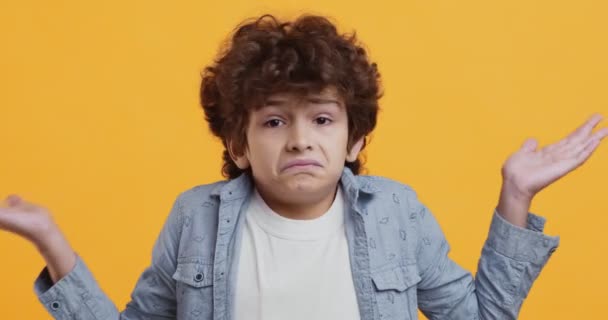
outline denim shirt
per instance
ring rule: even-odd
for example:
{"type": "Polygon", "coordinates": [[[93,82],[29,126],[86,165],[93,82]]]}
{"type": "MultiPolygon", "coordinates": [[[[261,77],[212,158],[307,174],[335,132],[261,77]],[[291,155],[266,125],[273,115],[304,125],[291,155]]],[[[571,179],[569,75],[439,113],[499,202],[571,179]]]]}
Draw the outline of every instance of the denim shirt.
{"type": "MultiPolygon", "coordinates": [[[[417,319],[419,308],[428,319],[516,319],[524,299],[547,261],[559,244],[559,237],[542,234],[546,219],[529,212],[526,229],[510,224],[494,210],[487,238],[482,249],[475,278],[448,257],[450,247],[439,224],[429,209],[418,200],[416,192],[409,186],[387,178],[377,176],[355,175],[345,166],[339,181],[344,191],[345,211],[345,231],[349,248],[349,257],[361,320],[417,319]]],[[[193,187],[178,196],[153,247],[151,263],[140,276],[125,308],[121,313],[100,287],[78,253],[75,267],[54,285],[45,267],[34,282],[34,289],[40,301],[55,319],[176,319],[231,320],[233,316],[236,276],[245,209],[254,189],[250,175],[243,174],[237,178],[193,187]]]]}

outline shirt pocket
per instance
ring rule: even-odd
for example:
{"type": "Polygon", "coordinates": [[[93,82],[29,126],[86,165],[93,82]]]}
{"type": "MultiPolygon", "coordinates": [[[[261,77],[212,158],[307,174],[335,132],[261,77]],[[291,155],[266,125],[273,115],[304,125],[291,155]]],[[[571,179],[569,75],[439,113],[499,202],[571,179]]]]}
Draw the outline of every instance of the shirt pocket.
{"type": "Polygon", "coordinates": [[[421,280],[415,263],[410,265],[392,265],[380,268],[371,272],[372,281],[374,285],[377,305],[380,318],[384,320],[389,319],[417,319],[417,285],[421,280]]]}
{"type": "Polygon", "coordinates": [[[187,258],[189,259],[178,260],[177,268],[172,277],[176,282],[177,319],[212,319],[213,311],[213,264],[194,258],[187,258]]]}

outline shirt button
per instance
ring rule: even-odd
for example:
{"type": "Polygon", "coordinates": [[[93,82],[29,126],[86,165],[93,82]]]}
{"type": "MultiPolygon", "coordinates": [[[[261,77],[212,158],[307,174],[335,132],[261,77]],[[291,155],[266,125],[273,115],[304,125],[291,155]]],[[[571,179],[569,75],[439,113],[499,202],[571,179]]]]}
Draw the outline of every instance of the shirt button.
{"type": "Polygon", "coordinates": [[[198,273],[194,276],[194,280],[197,282],[201,282],[204,279],[204,275],[202,273],[198,273]]]}
{"type": "Polygon", "coordinates": [[[51,309],[56,310],[58,310],[60,307],[60,303],[57,301],[55,301],[51,303],[51,309]]]}

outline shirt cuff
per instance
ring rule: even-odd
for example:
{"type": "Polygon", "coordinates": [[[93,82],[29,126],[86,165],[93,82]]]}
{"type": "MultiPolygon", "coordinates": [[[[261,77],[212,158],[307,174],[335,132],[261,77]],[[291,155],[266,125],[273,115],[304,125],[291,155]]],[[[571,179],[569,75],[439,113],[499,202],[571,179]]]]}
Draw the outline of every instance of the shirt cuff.
{"type": "Polygon", "coordinates": [[[81,258],[76,253],[76,263],[73,269],[66,275],[54,284],[53,283],[46,265],[34,282],[34,290],[40,301],[51,315],[56,319],[72,319],[72,316],[77,313],[79,309],[86,305],[91,295],[88,290],[93,286],[97,286],[95,280],[81,258]]]}
{"type": "Polygon", "coordinates": [[[487,245],[499,253],[507,257],[517,260],[534,263],[540,265],[544,264],[559,245],[560,240],[560,236],[549,236],[543,233],[544,226],[547,219],[528,211],[527,224],[526,229],[512,224],[502,217],[495,209],[493,216],[487,241],[487,245]]]}

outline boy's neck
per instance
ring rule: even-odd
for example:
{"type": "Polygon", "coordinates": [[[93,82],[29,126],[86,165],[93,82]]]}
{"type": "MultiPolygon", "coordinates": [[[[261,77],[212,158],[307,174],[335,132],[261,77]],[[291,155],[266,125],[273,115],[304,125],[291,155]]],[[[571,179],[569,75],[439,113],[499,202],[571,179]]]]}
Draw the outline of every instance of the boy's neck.
{"type": "Polygon", "coordinates": [[[267,205],[276,213],[286,218],[297,220],[308,220],[318,218],[327,212],[332,205],[336,195],[337,189],[337,185],[333,192],[327,192],[316,199],[311,199],[305,203],[289,203],[276,199],[271,196],[266,194],[263,190],[258,189],[259,194],[267,205]]]}

